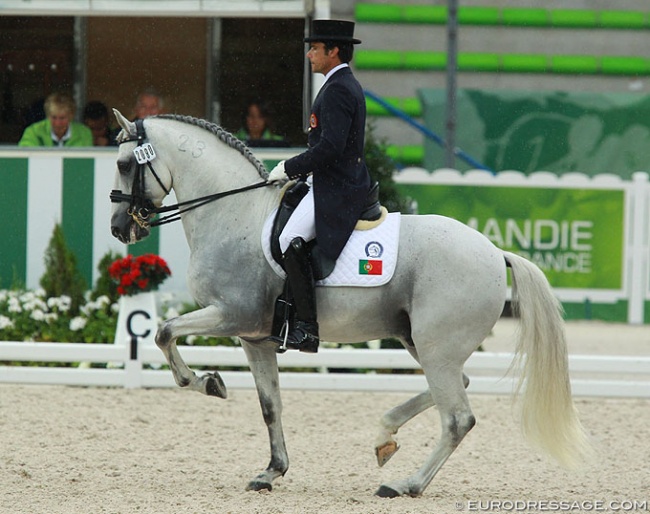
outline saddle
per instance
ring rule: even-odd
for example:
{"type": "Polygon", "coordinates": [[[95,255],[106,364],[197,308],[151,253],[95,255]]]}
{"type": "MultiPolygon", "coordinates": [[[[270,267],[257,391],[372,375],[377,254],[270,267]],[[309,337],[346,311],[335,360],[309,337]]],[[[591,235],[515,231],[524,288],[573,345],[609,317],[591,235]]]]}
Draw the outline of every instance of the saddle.
{"type": "MultiPolygon", "coordinates": [[[[282,254],[279,243],[279,237],[294,210],[308,191],[310,186],[305,181],[298,181],[294,184],[289,186],[283,196],[273,223],[270,246],[273,259],[284,269],[282,254]]],[[[322,254],[319,249],[317,239],[307,243],[310,249],[312,266],[315,280],[320,280],[329,276],[335,267],[336,261],[322,254]]],[[[369,190],[365,205],[359,218],[359,222],[376,222],[381,219],[384,213],[379,200],[379,182],[374,182],[369,190]]]]}

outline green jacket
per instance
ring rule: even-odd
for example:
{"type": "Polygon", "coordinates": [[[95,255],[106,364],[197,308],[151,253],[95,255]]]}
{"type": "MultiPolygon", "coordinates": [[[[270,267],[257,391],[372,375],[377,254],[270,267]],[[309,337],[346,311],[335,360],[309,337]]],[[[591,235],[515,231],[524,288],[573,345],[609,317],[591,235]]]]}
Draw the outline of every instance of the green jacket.
{"type": "MultiPolygon", "coordinates": [[[[20,146],[43,147],[54,147],[55,145],[51,136],[51,124],[48,118],[27,126],[18,144],[20,146]]],[[[88,127],[81,123],[73,121],[71,124],[71,137],[64,144],[65,147],[80,147],[84,146],[93,147],[93,142],[92,133],[88,127]]]]}
{"type": "MultiPolygon", "coordinates": [[[[275,141],[281,141],[284,139],[282,136],[272,133],[269,129],[265,129],[260,139],[262,140],[275,141]]],[[[236,138],[240,139],[240,140],[245,142],[249,140],[249,135],[245,128],[240,128],[238,132],[234,134],[236,138]]]]}

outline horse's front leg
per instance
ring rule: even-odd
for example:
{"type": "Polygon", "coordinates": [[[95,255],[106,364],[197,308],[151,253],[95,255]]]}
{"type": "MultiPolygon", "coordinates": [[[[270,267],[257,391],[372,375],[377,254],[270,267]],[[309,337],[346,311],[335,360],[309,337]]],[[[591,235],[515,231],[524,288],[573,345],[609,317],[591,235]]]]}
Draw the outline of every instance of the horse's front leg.
{"type": "Polygon", "coordinates": [[[272,490],[272,484],[275,479],[284,475],[290,466],[282,426],[282,403],[279,385],[279,376],[275,345],[266,345],[265,343],[251,342],[241,339],[256,386],[263,417],[266,424],[269,436],[271,457],[268,467],[247,485],[246,490],[272,490]]]}
{"type": "Polygon", "coordinates": [[[217,371],[198,376],[187,366],[179,352],[176,343],[178,337],[190,335],[211,335],[215,333],[215,326],[221,318],[219,310],[213,305],[197,310],[169,320],[165,321],[157,332],[155,340],[157,345],[162,351],[170,367],[177,385],[197,391],[210,396],[215,396],[223,398],[227,397],[226,386],[217,371]]]}

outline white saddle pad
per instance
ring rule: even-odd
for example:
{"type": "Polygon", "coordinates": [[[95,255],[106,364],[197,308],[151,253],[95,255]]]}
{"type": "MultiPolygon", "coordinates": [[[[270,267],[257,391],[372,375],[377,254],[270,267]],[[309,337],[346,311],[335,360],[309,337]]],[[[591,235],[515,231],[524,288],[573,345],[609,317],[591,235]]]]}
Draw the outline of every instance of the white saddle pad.
{"type": "MultiPolygon", "coordinates": [[[[350,286],[369,287],[382,285],[388,282],[393,276],[397,260],[400,223],[401,218],[399,213],[389,213],[383,223],[374,228],[367,230],[355,230],[341,253],[331,274],[316,284],[322,286],[350,286]]],[[[270,246],[270,237],[276,213],[274,210],[265,223],[262,233],[262,246],[265,257],[272,268],[283,279],[286,275],[280,265],[276,263],[272,256],[270,246]]]]}

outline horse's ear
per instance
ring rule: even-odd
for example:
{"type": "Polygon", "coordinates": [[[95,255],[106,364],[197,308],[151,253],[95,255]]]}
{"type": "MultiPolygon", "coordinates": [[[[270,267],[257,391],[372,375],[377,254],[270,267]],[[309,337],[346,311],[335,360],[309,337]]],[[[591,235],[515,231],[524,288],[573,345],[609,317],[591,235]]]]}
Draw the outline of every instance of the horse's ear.
{"type": "Polygon", "coordinates": [[[117,109],[113,108],[113,112],[120,127],[130,134],[136,134],[136,129],[135,124],[126,119],[117,109]]]}

